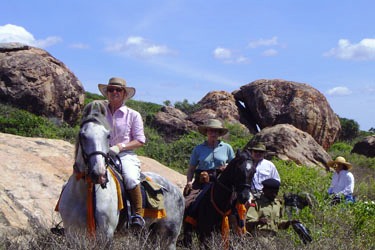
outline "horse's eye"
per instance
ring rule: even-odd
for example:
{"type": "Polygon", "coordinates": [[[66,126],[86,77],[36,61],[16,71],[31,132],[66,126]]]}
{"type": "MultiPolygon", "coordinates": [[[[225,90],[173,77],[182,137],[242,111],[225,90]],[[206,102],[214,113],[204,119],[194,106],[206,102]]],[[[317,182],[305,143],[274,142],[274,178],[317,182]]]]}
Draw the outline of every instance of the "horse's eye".
{"type": "Polygon", "coordinates": [[[86,139],[86,135],[85,135],[84,131],[82,131],[79,133],[79,137],[83,139],[86,139]]]}
{"type": "Polygon", "coordinates": [[[108,133],[107,138],[108,139],[110,139],[110,135],[108,133]]]}

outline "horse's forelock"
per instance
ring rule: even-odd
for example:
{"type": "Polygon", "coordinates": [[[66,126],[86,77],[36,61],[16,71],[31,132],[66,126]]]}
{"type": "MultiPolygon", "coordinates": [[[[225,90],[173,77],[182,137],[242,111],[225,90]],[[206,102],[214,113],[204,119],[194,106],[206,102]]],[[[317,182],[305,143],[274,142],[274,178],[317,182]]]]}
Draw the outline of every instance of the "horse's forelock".
{"type": "Polygon", "coordinates": [[[93,121],[104,126],[105,126],[105,128],[109,130],[110,128],[106,118],[107,111],[106,106],[104,101],[98,100],[94,100],[96,101],[91,102],[85,106],[82,117],[81,121],[81,125],[88,121],[93,121]]]}

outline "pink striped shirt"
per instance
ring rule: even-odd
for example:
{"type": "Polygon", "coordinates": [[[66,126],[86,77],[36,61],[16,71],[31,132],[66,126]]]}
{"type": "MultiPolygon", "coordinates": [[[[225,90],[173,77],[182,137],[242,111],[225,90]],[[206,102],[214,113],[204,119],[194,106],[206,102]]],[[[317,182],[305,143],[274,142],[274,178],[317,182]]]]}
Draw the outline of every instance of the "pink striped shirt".
{"type": "Polygon", "coordinates": [[[111,128],[110,139],[110,144],[111,146],[115,145],[119,143],[127,143],[133,140],[137,140],[142,143],[146,143],[146,138],[144,134],[144,130],[143,121],[140,113],[124,105],[118,109],[112,114],[107,104],[107,119],[111,128]]]}

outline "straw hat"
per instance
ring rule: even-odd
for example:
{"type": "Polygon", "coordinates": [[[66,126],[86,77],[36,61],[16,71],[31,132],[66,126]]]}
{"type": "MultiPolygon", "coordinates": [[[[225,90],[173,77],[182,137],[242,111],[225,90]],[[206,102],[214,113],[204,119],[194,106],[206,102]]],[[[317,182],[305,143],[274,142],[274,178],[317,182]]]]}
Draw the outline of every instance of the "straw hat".
{"type": "Polygon", "coordinates": [[[133,97],[134,96],[136,91],[135,88],[126,86],[126,82],[124,79],[117,77],[112,77],[111,79],[110,77],[108,84],[98,84],[98,88],[101,93],[104,97],[108,98],[107,93],[107,89],[109,86],[118,87],[125,89],[126,93],[126,96],[124,97],[124,101],[129,99],[133,97]]]}
{"type": "Polygon", "coordinates": [[[266,147],[263,143],[257,142],[259,143],[257,143],[253,146],[248,149],[252,150],[266,152],[267,152],[266,147]]]}
{"type": "Polygon", "coordinates": [[[338,165],[340,164],[345,166],[349,169],[353,168],[352,167],[352,164],[348,162],[347,162],[345,158],[341,156],[338,156],[334,161],[330,161],[326,164],[330,167],[334,168],[338,165]]]}
{"type": "Polygon", "coordinates": [[[219,136],[221,136],[225,135],[228,131],[228,129],[224,128],[221,122],[222,121],[220,121],[216,119],[208,119],[205,124],[198,127],[198,131],[202,134],[205,135],[207,135],[207,129],[214,129],[219,131],[219,136]]]}

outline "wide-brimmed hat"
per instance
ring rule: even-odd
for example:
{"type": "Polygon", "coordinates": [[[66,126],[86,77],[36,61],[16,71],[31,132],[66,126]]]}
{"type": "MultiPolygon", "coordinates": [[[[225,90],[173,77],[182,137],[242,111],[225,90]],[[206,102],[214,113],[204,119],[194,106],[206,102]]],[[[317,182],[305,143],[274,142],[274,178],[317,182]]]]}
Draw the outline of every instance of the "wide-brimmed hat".
{"type": "Polygon", "coordinates": [[[341,156],[337,156],[335,160],[331,161],[328,162],[327,165],[332,168],[334,168],[338,165],[340,164],[345,166],[349,169],[353,168],[352,167],[352,164],[348,162],[347,162],[345,158],[341,156]]]}
{"type": "Polygon", "coordinates": [[[198,130],[201,134],[206,135],[207,135],[207,129],[214,129],[219,131],[219,135],[221,136],[225,135],[228,131],[228,129],[224,128],[221,122],[222,121],[220,121],[216,119],[208,119],[205,124],[198,127],[198,130]]]}
{"type": "Polygon", "coordinates": [[[98,84],[98,88],[102,95],[107,98],[107,89],[109,86],[118,87],[125,89],[126,93],[126,96],[124,97],[124,101],[129,99],[133,97],[134,96],[136,91],[135,88],[126,86],[126,82],[124,79],[117,77],[112,77],[111,79],[110,77],[108,84],[98,84]]]}
{"type": "Polygon", "coordinates": [[[253,146],[248,148],[251,150],[266,152],[267,152],[266,146],[262,143],[257,143],[253,146]]]}

